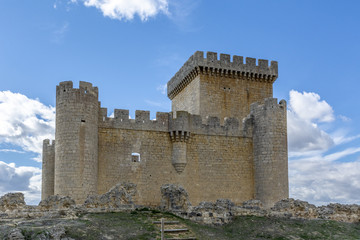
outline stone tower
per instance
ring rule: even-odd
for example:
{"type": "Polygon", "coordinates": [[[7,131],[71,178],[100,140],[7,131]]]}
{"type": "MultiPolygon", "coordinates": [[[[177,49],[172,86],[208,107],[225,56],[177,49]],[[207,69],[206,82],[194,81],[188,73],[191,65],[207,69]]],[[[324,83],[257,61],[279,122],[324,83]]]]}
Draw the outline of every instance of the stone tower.
{"type": "Polygon", "coordinates": [[[205,59],[203,52],[198,51],[188,59],[184,65],[168,83],[168,96],[172,101],[172,110],[174,114],[177,111],[187,111],[192,114],[200,115],[203,120],[208,116],[220,118],[220,123],[224,123],[224,118],[234,117],[241,120],[248,115],[250,108],[250,104],[256,102],[263,102],[264,98],[272,97],[273,93],[273,83],[276,79],[278,75],[277,62],[272,61],[270,67],[268,65],[268,60],[259,59],[257,67],[255,58],[247,58],[244,64],[243,57],[237,56],[233,56],[232,62],[229,54],[220,54],[219,61],[217,53],[212,52],[208,52],[205,59]]]}
{"type": "Polygon", "coordinates": [[[54,195],[54,173],[55,165],[54,167],[55,161],[55,141],[53,141],[50,145],[50,140],[46,138],[43,142],[42,164],[42,191],[41,196],[42,200],[48,197],[49,196],[54,195]]]}
{"type": "Polygon", "coordinates": [[[98,91],[97,87],[92,87],[91,83],[80,82],[79,89],[74,89],[72,82],[61,82],[56,89],[56,131],[55,136],[56,140],[55,151],[55,176],[54,194],[71,196],[78,202],[84,201],[88,194],[97,194],[98,157],[98,120],[99,112],[98,91]]]}
{"type": "Polygon", "coordinates": [[[276,98],[266,98],[264,104],[252,103],[250,115],[253,131],[254,167],[255,193],[255,199],[261,200],[265,207],[272,207],[273,204],[280,199],[287,198],[289,190],[288,187],[288,167],[287,138],[286,103],[283,99],[278,105],[276,98]]]}

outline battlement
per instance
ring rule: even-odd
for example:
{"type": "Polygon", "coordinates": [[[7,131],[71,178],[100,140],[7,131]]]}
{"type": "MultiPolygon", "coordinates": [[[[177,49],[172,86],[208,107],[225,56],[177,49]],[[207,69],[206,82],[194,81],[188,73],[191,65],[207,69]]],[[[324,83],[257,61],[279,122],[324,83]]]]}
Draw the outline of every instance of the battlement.
{"type": "Polygon", "coordinates": [[[250,108],[250,112],[251,114],[255,114],[256,112],[261,111],[273,109],[281,109],[285,111],[286,111],[286,102],[285,100],[281,100],[278,104],[277,100],[278,102],[277,98],[268,98],[264,99],[264,104],[254,103],[251,104],[250,108]]]}
{"type": "Polygon", "coordinates": [[[52,140],[49,139],[46,139],[44,140],[43,141],[43,146],[47,148],[55,147],[55,140],[50,141],[52,140]]]}
{"type": "Polygon", "coordinates": [[[114,117],[107,117],[107,108],[100,108],[99,124],[99,128],[117,128],[126,129],[141,130],[156,131],[160,131],[167,132],[168,130],[169,113],[157,112],[155,120],[150,120],[150,112],[148,111],[136,110],[135,115],[135,119],[130,119],[129,114],[129,110],[119,109],[114,109],[114,117]]]}
{"type": "Polygon", "coordinates": [[[84,96],[89,96],[98,98],[98,89],[97,87],[93,87],[91,83],[82,81],[79,82],[79,88],[73,88],[73,82],[71,81],[63,81],[65,82],[60,82],[58,86],[56,88],[57,96],[62,96],[69,97],[71,93],[78,94],[84,96]]]}
{"type": "Polygon", "coordinates": [[[231,56],[227,54],[220,54],[220,59],[218,59],[218,54],[214,52],[207,52],[205,59],[204,56],[204,52],[198,51],[188,59],[182,67],[167,84],[168,97],[172,99],[194,79],[199,73],[206,74],[225,76],[236,78],[244,78],[257,81],[274,82],[278,76],[278,63],[275,61],[271,61],[270,67],[268,60],[258,59],[258,64],[256,64],[256,59],[247,57],[244,64],[243,57],[234,55],[231,62],[231,56]]]}
{"type": "Polygon", "coordinates": [[[107,117],[107,108],[100,108],[99,124],[99,128],[114,128],[136,130],[156,131],[167,132],[172,132],[176,131],[189,132],[197,134],[210,135],[242,136],[242,133],[239,128],[239,120],[235,118],[226,118],[223,125],[220,124],[220,119],[217,117],[207,117],[205,125],[203,122],[201,116],[189,114],[188,112],[182,111],[176,112],[176,119],[172,113],[156,112],[156,120],[150,120],[150,112],[146,111],[136,110],[135,115],[135,119],[129,119],[129,110],[117,109],[114,110],[114,117],[107,117]]]}

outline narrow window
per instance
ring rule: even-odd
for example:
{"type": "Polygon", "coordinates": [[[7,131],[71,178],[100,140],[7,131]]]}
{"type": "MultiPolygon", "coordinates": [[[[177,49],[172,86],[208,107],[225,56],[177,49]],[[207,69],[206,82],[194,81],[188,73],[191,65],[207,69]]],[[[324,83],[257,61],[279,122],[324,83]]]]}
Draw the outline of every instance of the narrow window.
{"type": "Polygon", "coordinates": [[[140,154],[138,153],[132,153],[131,156],[131,161],[134,162],[140,162],[140,154]]]}

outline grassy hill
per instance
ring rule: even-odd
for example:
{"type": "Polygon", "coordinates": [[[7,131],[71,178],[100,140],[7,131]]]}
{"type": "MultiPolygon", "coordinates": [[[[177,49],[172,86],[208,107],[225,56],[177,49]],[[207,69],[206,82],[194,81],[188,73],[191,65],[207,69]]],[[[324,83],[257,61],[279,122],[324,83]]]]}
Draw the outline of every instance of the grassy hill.
{"type": "Polygon", "coordinates": [[[236,217],[232,223],[221,226],[210,226],[198,224],[178,217],[168,213],[145,209],[133,211],[132,212],[100,213],[85,214],[73,219],[65,218],[50,219],[6,220],[0,220],[0,239],[8,239],[9,233],[15,229],[23,235],[25,239],[60,239],[64,238],[73,239],[137,239],[160,239],[159,225],[153,222],[163,218],[167,221],[178,221],[178,223],[173,225],[166,225],[166,228],[185,228],[189,230],[182,233],[170,234],[166,234],[166,238],[175,238],[196,237],[196,239],[212,239],[216,240],[235,239],[276,239],[280,240],[291,239],[360,239],[360,223],[345,223],[323,220],[298,220],[249,216],[241,217],[236,217]]]}

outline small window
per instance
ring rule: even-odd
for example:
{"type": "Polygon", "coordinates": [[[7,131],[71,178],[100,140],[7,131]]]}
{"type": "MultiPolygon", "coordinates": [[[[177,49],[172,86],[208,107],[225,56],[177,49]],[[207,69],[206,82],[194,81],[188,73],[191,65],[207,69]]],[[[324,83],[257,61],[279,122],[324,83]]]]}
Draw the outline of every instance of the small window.
{"type": "Polygon", "coordinates": [[[83,119],[82,118],[81,122],[85,123],[85,120],[83,119]]]}
{"type": "Polygon", "coordinates": [[[140,162],[140,154],[138,153],[132,153],[131,156],[131,161],[134,162],[140,162]]]}

